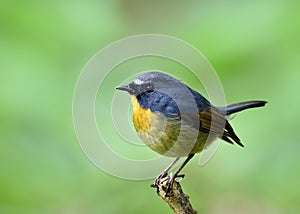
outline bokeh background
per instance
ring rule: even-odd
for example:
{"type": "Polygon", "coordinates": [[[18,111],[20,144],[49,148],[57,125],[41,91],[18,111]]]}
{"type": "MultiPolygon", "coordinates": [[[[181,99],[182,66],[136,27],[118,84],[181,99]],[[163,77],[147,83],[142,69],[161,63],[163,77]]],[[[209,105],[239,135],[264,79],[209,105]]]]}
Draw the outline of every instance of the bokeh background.
{"type": "Polygon", "coordinates": [[[232,0],[228,1],[149,1],[127,0],[99,1],[1,1],[0,3],[0,138],[1,142],[0,157],[0,213],[172,213],[168,207],[149,186],[152,180],[142,181],[129,181],[110,176],[94,166],[83,153],[77,141],[72,124],[72,97],[76,81],[84,65],[97,51],[114,41],[131,35],[149,33],[165,34],[177,37],[200,49],[214,66],[222,82],[228,103],[250,99],[264,99],[269,102],[268,106],[262,109],[248,111],[238,115],[231,123],[246,146],[244,149],[225,144],[221,145],[217,153],[207,165],[200,168],[196,159],[185,168],[186,177],[182,182],[183,190],[190,195],[194,207],[202,213],[220,214],[225,213],[300,213],[299,127],[300,115],[299,83],[300,51],[300,2],[293,0],[283,1],[259,0],[244,2],[232,0]]]}

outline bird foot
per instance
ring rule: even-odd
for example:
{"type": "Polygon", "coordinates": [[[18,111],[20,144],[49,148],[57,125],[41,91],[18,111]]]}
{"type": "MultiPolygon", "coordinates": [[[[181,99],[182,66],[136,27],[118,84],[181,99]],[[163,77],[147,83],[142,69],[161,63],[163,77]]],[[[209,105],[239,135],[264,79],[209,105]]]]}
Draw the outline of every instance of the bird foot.
{"type": "Polygon", "coordinates": [[[173,185],[176,179],[177,178],[181,178],[178,182],[182,180],[185,176],[186,175],[182,174],[178,175],[174,174],[175,175],[171,175],[167,185],[167,187],[165,191],[165,197],[167,197],[169,193],[172,194],[173,190],[173,185]]]}
{"type": "Polygon", "coordinates": [[[157,176],[153,184],[149,185],[154,188],[156,187],[157,188],[157,192],[158,192],[159,184],[160,184],[162,179],[168,176],[167,172],[163,171],[162,173],[157,176]]]}
{"type": "Polygon", "coordinates": [[[165,197],[167,197],[171,195],[173,190],[173,185],[177,177],[183,179],[185,175],[184,174],[176,175],[177,174],[171,175],[173,174],[169,175],[167,173],[163,172],[157,176],[154,183],[150,185],[152,186],[151,187],[155,188],[156,186],[158,195],[161,187],[163,189],[165,193],[165,197]]]}

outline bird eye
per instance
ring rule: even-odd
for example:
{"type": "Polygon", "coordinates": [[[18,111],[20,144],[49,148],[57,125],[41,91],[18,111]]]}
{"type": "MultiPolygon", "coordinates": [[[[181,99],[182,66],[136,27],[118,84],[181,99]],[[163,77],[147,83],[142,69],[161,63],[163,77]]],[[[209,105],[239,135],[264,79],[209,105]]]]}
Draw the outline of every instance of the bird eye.
{"type": "Polygon", "coordinates": [[[145,88],[146,88],[146,91],[153,91],[154,90],[154,86],[151,84],[147,84],[145,88]]]}

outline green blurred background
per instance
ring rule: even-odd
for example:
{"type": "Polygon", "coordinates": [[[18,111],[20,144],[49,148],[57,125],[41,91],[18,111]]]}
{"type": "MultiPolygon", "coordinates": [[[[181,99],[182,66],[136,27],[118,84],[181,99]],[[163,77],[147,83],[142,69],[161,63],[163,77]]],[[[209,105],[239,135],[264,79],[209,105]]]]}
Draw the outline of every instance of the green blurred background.
{"type": "Polygon", "coordinates": [[[74,133],[72,121],[72,97],[76,81],[85,63],[100,49],[112,42],[131,35],[147,33],[167,34],[184,40],[203,52],[213,65],[222,81],[228,103],[250,99],[266,99],[269,103],[267,107],[241,113],[231,123],[246,146],[244,149],[225,144],[221,145],[217,153],[209,163],[199,168],[197,158],[185,168],[186,177],[182,182],[184,191],[190,195],[194,207],[202,213],[300,213],[300,175],[299,164],[300,138],[298,132],[300,117],[299,111],[300,45],[300,4],[297,0],[260,1],[256,0],[247,2],[235,1],[149,1],[127,0],[99,1],[1,1],[0,5],[0,130],[1,149],[0,154],[0,213],[172,213],[168,207],[149,186],[152,181],[131,181],[115,178],[97,169],[82,152],[74,133]]]}

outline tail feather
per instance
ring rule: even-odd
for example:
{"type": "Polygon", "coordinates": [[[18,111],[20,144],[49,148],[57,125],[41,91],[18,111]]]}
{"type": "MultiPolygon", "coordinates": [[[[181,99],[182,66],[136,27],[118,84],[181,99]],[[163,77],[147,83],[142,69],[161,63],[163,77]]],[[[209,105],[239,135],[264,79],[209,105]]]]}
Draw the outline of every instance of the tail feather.
{"type": "Polygon", "coordinates": [[[225,115],[230,115],[237,112],[242,111],[246,109],[259,107],[263,107],[268,102],[264,101],[249,101],[245,102],[242,102],[234,104],[229,105],[224,107],[219,107],[218,109],[225,115]]]}
{"type": "Polygon", "coordinates": [[[239,146],[244,147],[244,145],[243,145],[231,126],[227,120],[226,122],[224,132],[221,138],[223,140],[229,143],[234,144],[233,141],[239,145],[239,146]]]}

